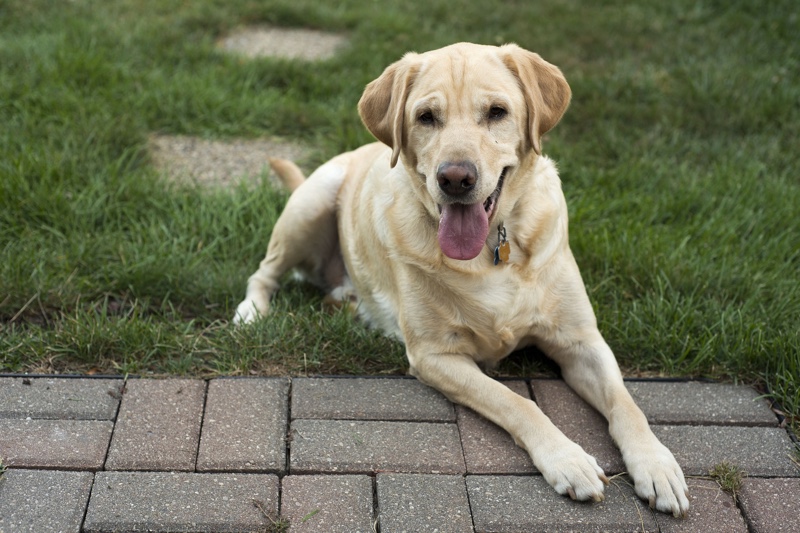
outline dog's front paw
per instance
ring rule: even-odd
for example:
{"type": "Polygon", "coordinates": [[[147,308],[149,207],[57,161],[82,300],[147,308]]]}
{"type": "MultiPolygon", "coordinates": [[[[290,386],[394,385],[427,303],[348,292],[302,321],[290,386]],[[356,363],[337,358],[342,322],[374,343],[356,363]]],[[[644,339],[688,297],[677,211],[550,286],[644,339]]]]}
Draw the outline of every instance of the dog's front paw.
{"type": "Polygon", "coordinates": [[[562,442],[537,455],[539,460],[535,462],[537,467],[542,473],[546,481],[561,495],[568,495],[574,500],[587,500],[602,501],[604,497],[604,488],[609,482],[603,471],[596,462],[595,458],[585,452],[579,445],[567,440],[566,443],[562,442]]]}
{"type": "Polygon", "coordinates": [[[676,517],[685,516],[689,508],[688,493],[688,488],[681,469],[671,452],[653,436],[653,441],[645,445],[639,445],[636,450],[623,455],[628,472],[634,481],[636,494],[644,500],[649,502],[650,507],[666,513],[671,513],[676,517]]]}
{"type": "Polygon", "coordinates": [[[269,306],[261,304],[253,299],[247,298],[238,305],[232,322],[236,325],[247,324],[255,321],[266,314],[269,306]]]}

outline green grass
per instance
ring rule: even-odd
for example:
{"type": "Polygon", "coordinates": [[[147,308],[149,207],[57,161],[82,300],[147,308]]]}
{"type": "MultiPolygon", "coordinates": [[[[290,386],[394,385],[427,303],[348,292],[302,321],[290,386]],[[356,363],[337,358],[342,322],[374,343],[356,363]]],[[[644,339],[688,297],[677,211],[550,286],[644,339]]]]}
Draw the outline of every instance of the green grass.
{"type": "MultiPolygon", "coordinates": [[[[0,0],[0,371],[97,372],[207,375],[258,373],[396,373],[406,370],[402,347],[360,327],[345,313],[325,313],[315,292],[288,280],[270,320],[238,330],[227,323],[267,245],[268,235],[287,194],[267,188],[203,191],[165,183],[151,166],[145,147],[150,133],[186,134],[218,139],[278,135],[312,144],[315,163],[371,140],[354,110],[363,86],[407,50],[423,51],[461,40],[494,44],[512,40],[562,67],[575,96],[563,122],[548,136],[545,151],[558,161],[571,214],[571,240],[602,329],[626,373],[636,375],[700,376],[765,385],[792,416],[800,414],[800,234],[797,227],[800,202],[800,52],[798,11],[793,1],[498,2],[489,10],[478,0],[428,0],[422,9],[408,9],[408,2],[224,1],[98,1],[0,0]],[[245,61],[216,52],[214,41],[236,26],[257,23],[311,27],[347,33],[352,43],[333,60],[310,67],[282,60],[245,61]]],[[[523,353],[499,368],[503,374],[528,375],[552,370],[536,353],[523,353]]]]}
{"type": "Polygon", "coordinates": [[[712,467],[709,471],[709,476],[716,481],[721,489],[731,495],[736,502],[739,492],[741,491],[743,480],[747,476],[746,472],[737,465],[722,461],[712,467]]]}

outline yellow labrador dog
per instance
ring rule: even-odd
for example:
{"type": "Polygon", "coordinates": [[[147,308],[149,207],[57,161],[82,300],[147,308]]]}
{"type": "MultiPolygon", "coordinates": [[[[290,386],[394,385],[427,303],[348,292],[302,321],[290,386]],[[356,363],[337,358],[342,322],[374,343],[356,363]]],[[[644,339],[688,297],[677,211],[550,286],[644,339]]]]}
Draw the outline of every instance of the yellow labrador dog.
{"type": "Polygon", "coordinates": [[[596,320],[568,242],[567,209],[554,163],[541,154],[542,136],[559,122],[569,103],[572,93],[560,70],[533,53],[512,44],[498,47],[462,43],[421,54],[408,53],[367,86],[359,103],[360,118],[379,141],[333,158],[305,180],[299,170],[286,160],[272,163],[289,187],[295,189],[273,230],[266,257],[248,281],[246,299],[238,306],[234,322],[249,322],[269,312],[269,302],[282,274],[296,266],[335,299],[352,303],[366,321],[405,343],[411,373],[455,402],[468,406],[509,432],[557,492],[579,500],[602,500],[607,479],[593,457],[563,435],[535,404],[482,373],[477,364],[493,365],[520,347],[535,344],[559,364],[565,381],[608,420],[610,432],[621,451],[638,495],[659,510],[682,516],[689,506],[683,473],[670,451],[658,441],[625,387],[615,357],[597,329],[596,320]]]}

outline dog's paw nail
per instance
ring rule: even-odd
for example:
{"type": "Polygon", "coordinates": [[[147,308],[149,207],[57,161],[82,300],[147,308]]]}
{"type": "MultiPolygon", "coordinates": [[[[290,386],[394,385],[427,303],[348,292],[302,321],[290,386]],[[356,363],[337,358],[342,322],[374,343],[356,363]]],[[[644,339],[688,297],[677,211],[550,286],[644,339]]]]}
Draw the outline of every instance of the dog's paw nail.
{"type": "Polygon", "coordinates": [[[600,502],[604,501],[605,497],[604,493],[597,493],[593,495],[592,498],[595,502],[600,502]]]}
{"type": "Polygon", "coordinates": [[[655,496],[651,496],[649,499],[649,507],[654,510],[656,505],[655,496]]]}
{"type": "Polygon", "coordinates": [[[571,487],[570,486],[567,490],[568,495],[569,495],[572,500],[577,500],[577,497],[575,492],[573,488],[571,487]]]}
{"type": "Polygon", "coordinates": [[[610,485],[610,481],[606,475],[604,474],[600,475],[600,477],[601,480],[605,486],[609,486],[610,485]]]}

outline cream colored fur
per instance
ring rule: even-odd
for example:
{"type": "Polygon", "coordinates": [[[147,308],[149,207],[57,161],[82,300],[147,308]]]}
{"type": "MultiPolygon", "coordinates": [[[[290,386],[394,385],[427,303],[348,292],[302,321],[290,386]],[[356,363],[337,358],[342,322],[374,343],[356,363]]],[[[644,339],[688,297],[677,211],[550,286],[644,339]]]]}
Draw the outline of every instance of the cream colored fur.
{"type": "Polygon", "coordinates": [[[602,500],[607,479],[593,457],[563,435],[535,404],[482,373],[477,363],[492,365],[522,346],[536,345],[560,365],[565,381],[608,420],[610,433],[620,449],[638,495],[659,510],[682,516],[688,510],[687,487],[681,470],[670,451],[659,442],[625,388],[616,360],[597,328],[596,320],[568,242],[567,209],[554,163],[541,154],[542,136],[561,119],[572,94],[561,72],[539,56],[513,45],[494,47],[462,43],[422,54],[407,54],[366,87],[358,108],[365,124],[379,141],[333,158],[304,181],[301,172],[288,161],[273,161],[274,168],[293,192],[274,229],[265,259],[248,283],[246,298],[238,307],[234,322],[249,322],[269,312],[269,301],[283,272],[296,267],[336,299],[352,303],[369,323],[405,343],[411,373],[455,402],[466,405],[508,431],[556,491],[579,500],[602,500]],[[443,254],[437,236],[443,204],[485,202],[497,188],[502,176],[504,180],[489,217],[489,233],[482,252],[472,259],[453,259],[443,254]],[[465,195],[454,199],[436,180],[444,162],[473,164],[478,178],[465,195]],[[500,223],[505,227],[511,248],[510,261],[495,266],[492,258],[500,223]]]}

